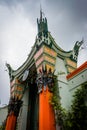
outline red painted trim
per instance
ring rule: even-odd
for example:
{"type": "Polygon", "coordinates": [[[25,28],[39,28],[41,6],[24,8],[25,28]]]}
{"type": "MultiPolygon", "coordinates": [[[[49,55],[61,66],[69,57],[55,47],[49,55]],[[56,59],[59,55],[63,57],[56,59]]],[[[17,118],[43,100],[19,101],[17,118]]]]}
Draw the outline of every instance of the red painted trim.
{"type": "Polygon", "coordinates": [[[67,80],[68,80],[76,75],[85,69],[87,69],[87,61],[84,63],[79,67],[71,73],[70,74],[66,76],[67,80]]]}

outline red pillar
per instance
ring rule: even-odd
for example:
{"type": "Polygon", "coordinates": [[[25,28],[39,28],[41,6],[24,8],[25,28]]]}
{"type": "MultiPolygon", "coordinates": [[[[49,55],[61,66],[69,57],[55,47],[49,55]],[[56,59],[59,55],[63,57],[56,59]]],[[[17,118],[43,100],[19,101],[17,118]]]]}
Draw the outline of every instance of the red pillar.
{"type": "Polygon", "coordinates": [[[16,117],[13,112],[8,116],[6,123],[6,127],[5,130],[15,130],[16,126],[16,117]]]}
{"type": "Polygon", "coordinates": [[[48,86],[45,92],[43,88],[42,92],[39,94],[39,130],[56,130],[55,117],[55,115],[52,107],[49,102],[50,96],[52,96],[52,93],[48,91],[48,86]]]}

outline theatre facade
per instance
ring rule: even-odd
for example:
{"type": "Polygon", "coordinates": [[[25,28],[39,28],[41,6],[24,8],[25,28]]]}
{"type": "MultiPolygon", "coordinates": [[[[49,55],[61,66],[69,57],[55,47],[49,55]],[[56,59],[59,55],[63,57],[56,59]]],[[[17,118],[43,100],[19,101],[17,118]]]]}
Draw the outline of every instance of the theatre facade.
{"type": "Polygon", "coordinates": [[[15,70],[8,64],[6,64],[7,67],[9,71],[10,85],[10,99],[8,109],[8,114],[6,120],[6,130],[16,130],[14,129],[23,130],[57,130],[55,119],[55,112],[52,107],[49,103],[49,97],[53,97],[53,92],[52,90],[54,86],[54,77],[56,77],[58,86],[59,94],[61,98],[60,100],[62,107],[68,109],[70,105],[71,99],[72,98],[70,93],[68,84],[66,76],[74,71],[77,67],[77,63],[78,53],[79,49],[83,42],[84,41],[77,41],[71,51],[65,51],[61,48],[60,48],[58,43],[56,43],[56,42],[51,34],[48,29],[47,17],[43,17],[42,11],[40,11],[40,17],[37,21],[37,25],[38,31],[36,37],[35,42],[30,52],[26,61],[16,70],[15,70]]]}

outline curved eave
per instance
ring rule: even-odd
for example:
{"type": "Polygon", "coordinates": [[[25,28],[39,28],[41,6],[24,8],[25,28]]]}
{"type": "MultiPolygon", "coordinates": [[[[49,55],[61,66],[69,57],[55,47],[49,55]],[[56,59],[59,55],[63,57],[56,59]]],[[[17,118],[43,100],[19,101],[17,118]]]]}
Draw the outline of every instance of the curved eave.
{"type": "Polygon", "coordinates": [[[34,55],[36,51],[36,47],[34,45],[29,55],[28,56],[28,57],[24,63],[21,65],[23,66],[21,66],[16,70],[12,72],[12,76],[17,77],[19,77],[22,73],[23,75],[23,73],[26,69],[30,69],[32,66],[33,64],[34,66],[34,55]]]}
{"type": "Polygon", "coordinates": [[[73,51],[72,50],[68,51],[64,51],[61,47],[60,48],[53,38],[49,32],[49,36],[53,44],[52,43],[52,47],[57,53],[57,54],[63,57],[70,57],[71,56],[73,51]]]}
{"type": "MultiPolygon", "coordinates": [[[[35,47],[36,43],[36,40],[34,44],[34,45],[29,55],[28,56],[28,57],[25,62],[24,62],[22,66],[21,66],[16,70],[12,72],[12,76],[17,77],[18,77],[23,74],[23,72],[27,69],[31,68],[31,66],[35,64],[34,61],[34,56],[37,50],[36,49],[36,45],[35,47]]],[[[72,54],[72,50],[70,51],[65,51],[61,48],[60,48],[51,35],[50,32],[48,32],[50,40],[52,41],[52,49],[56,50],[54,51],[57,52],[57,55],[63,58],[68,57],[70,57],[72,54]]]]}

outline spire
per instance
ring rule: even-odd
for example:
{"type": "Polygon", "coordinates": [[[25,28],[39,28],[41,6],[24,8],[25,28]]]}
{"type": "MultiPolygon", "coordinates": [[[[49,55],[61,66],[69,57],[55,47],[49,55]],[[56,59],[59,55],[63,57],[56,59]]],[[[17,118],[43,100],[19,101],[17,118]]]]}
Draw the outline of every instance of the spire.
{"type": "Polygon", "coordinates": [[[38,36],[39,38],[42,34],[43,33],[45,35],[47,35],[48,29],[47,21],[46,17],[43,16],[44,12],[43,14],[41,6],[40,4],[40,17],[41,18],[37,19],[38,31],[38,36]]]}
{"type": "Polygon", "coordinates": [[[42,22],[42,8],[40,3],[40,19],[42,22]]]}

